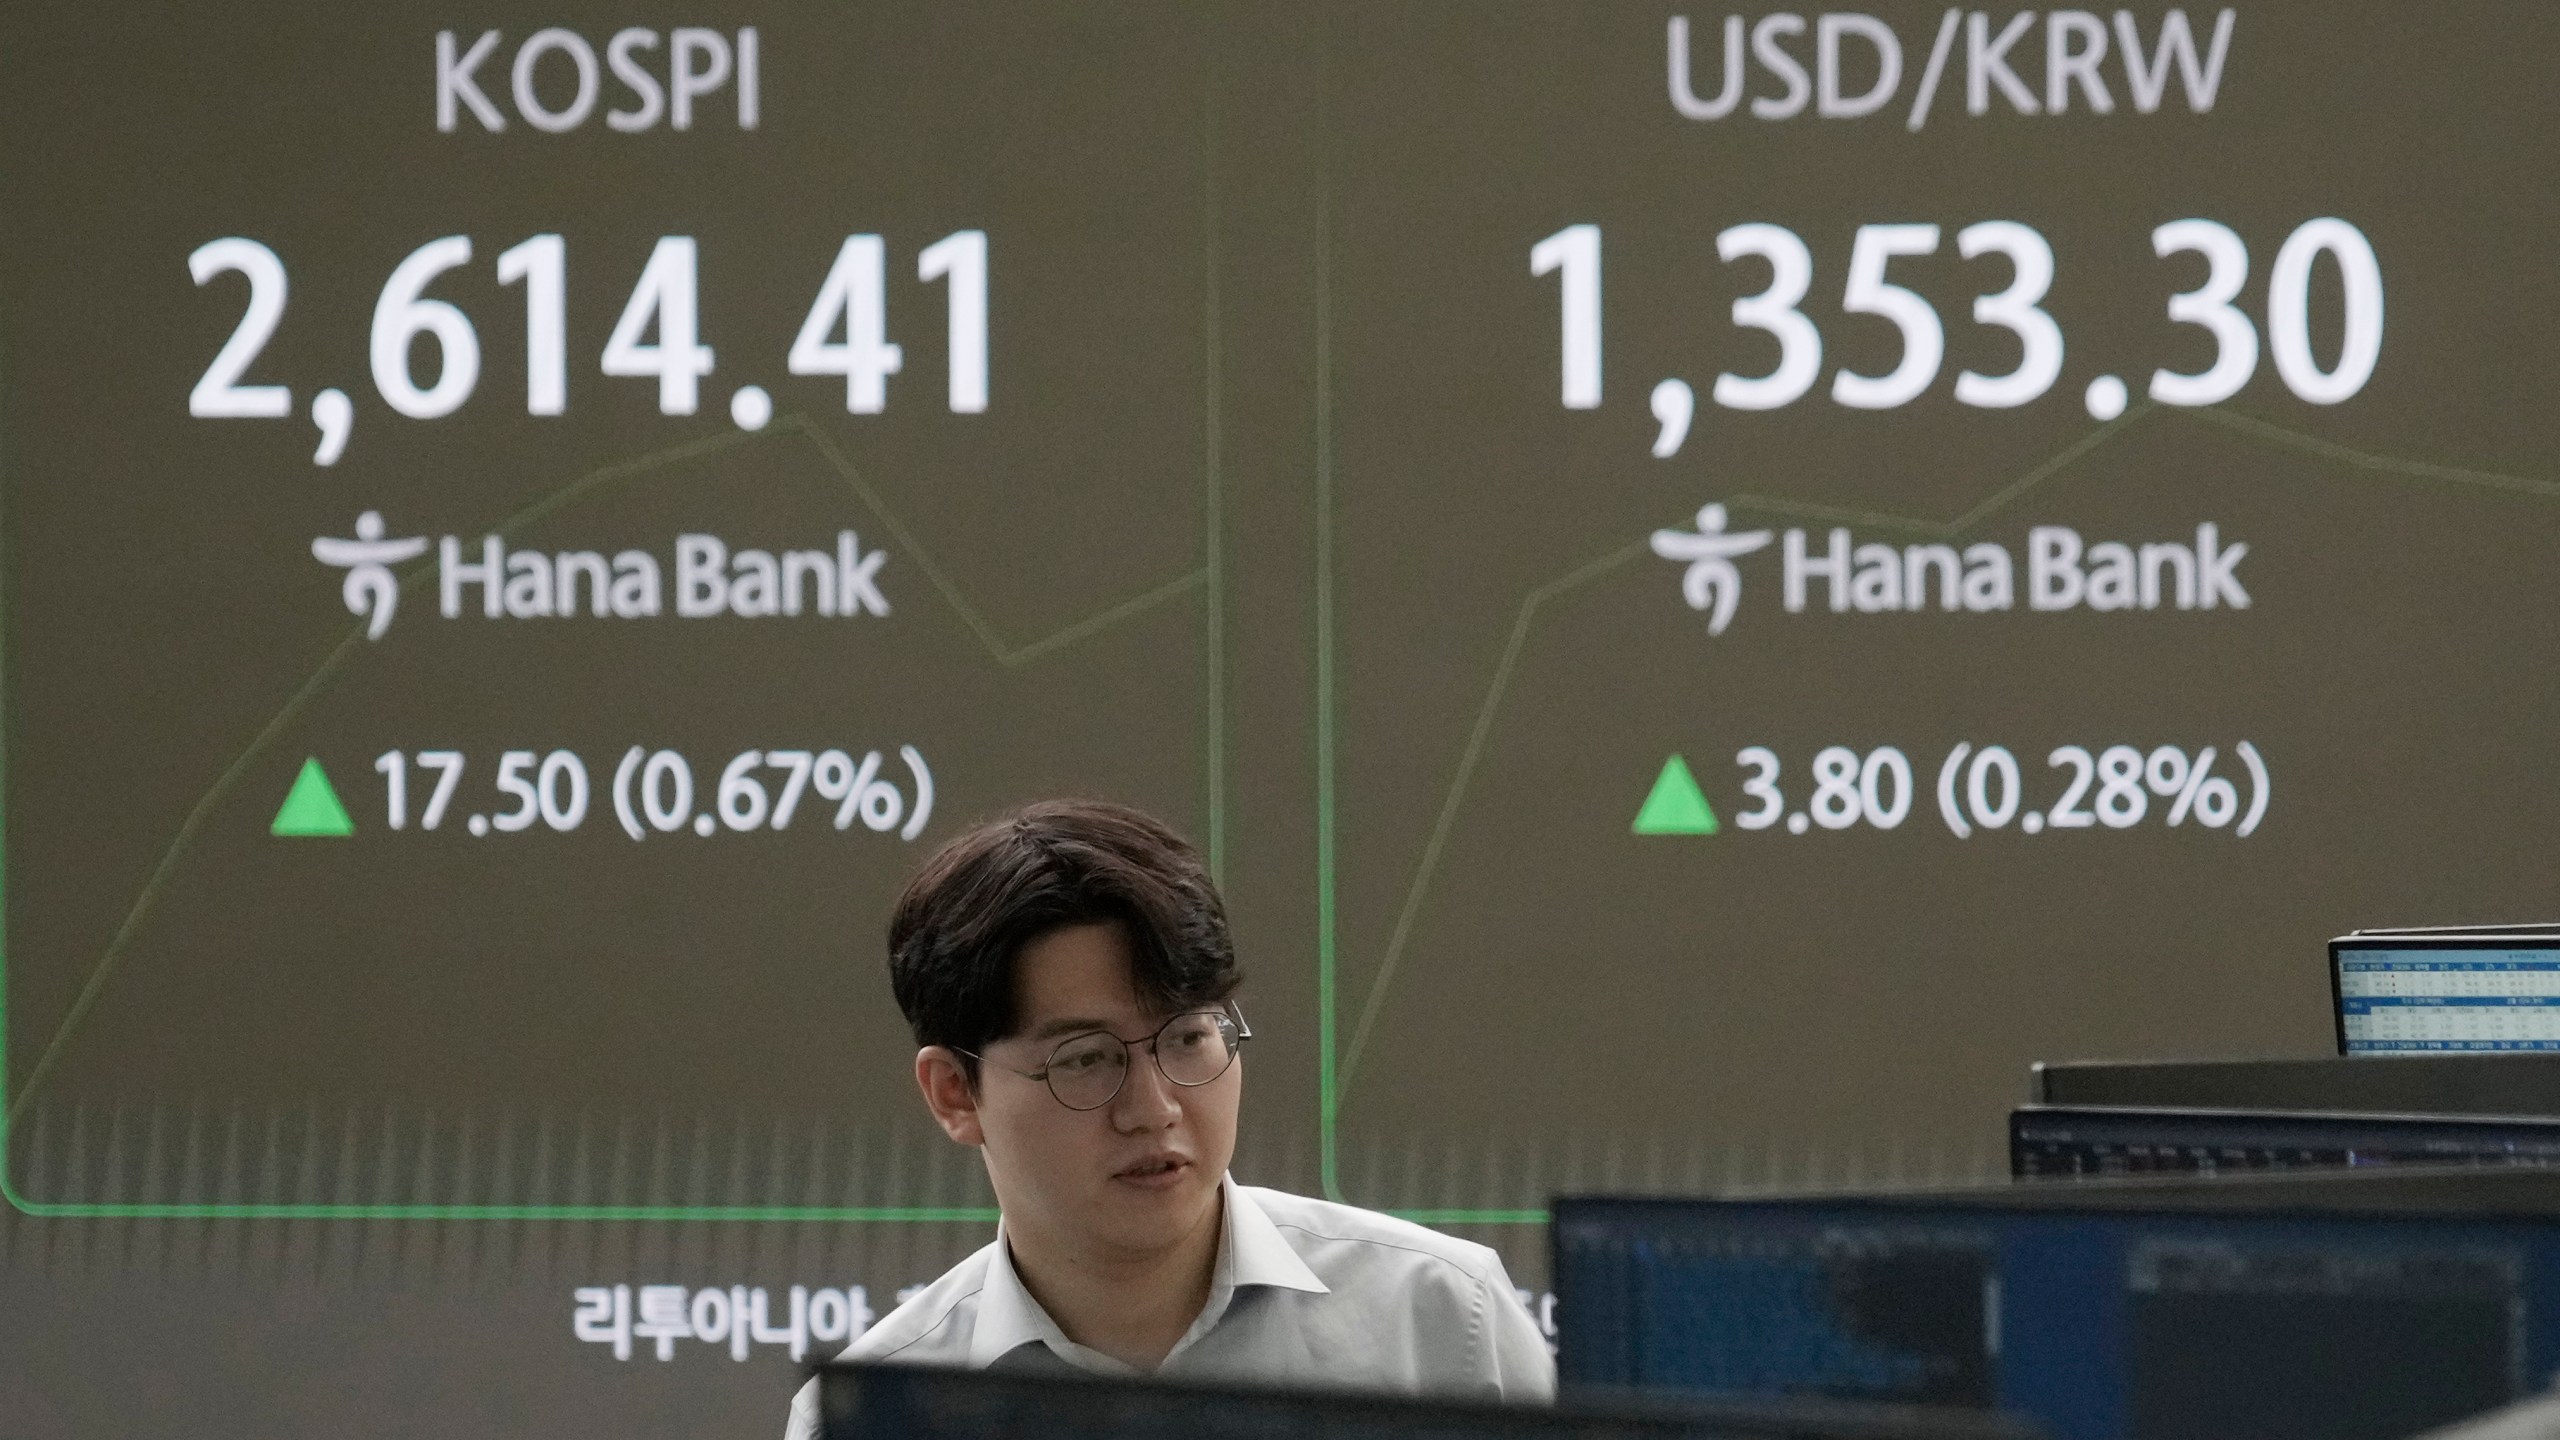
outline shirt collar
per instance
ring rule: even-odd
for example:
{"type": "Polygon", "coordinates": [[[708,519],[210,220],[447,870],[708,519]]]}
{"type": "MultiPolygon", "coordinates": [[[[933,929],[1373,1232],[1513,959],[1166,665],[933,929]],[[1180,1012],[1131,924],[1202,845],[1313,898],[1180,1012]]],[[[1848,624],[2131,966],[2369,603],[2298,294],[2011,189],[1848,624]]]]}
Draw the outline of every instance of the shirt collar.
{"type": "Polygon", "coordinates": [[[1320,1280],[1260,1207],[1230,1176],[1223,1181],[1224,1213],[1221,1254],[1215,1288],[1225,1289],[1257,1285],[1321,1294],[1330,1288],[1320,1280]]]}
{"type": "Polygon", "coordinates": [[[972,1331],[969,1364],[974,1368],[985,1368],[1025,1344],[1041,1343],[1063,1357],[1082,1364],[1089,1358],[1117,1364],[1072,1342],[1028,1291],[1011,1262],[1003,1221],[999,1219],[997,1236],[989,1249],[989,1258],[972,1331]]]}
{"type": "MultiPolygon", "coordinates": [[[[1240,1287],[1261,1286],[1322,1294],[1330,1292],[1261,1209],[1229,1175],[1221,1179],[1222,1213],[1220,1244],[1209,1297],[1192,1329],[1167,1357],[1168,1363],[1220,1321],[1240,1287]]],[[[1128,1366],[1073,1342],[1029,1293],[1012,1264],[1003,1225],[1000,1219],[973,1325],[969,1363],[982,1369],[1025,1344],[1040,1343],[1080,1367],[1112,1374],[1135,1374],[1128,1366]]]]}

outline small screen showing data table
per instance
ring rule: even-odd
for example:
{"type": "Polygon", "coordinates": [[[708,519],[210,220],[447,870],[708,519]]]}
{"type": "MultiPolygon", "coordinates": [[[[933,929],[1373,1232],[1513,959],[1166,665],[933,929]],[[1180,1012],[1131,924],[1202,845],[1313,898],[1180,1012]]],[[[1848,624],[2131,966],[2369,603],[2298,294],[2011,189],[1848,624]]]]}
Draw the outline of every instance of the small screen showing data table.
{"type": "Polygon", "coordinates": [[[2340,949],[2336,957],[2340,1036],[2344,1052],[2351,1055],[2487,1051],[2560,1050],[2560,946],[2477,949],[2340,949]]]}

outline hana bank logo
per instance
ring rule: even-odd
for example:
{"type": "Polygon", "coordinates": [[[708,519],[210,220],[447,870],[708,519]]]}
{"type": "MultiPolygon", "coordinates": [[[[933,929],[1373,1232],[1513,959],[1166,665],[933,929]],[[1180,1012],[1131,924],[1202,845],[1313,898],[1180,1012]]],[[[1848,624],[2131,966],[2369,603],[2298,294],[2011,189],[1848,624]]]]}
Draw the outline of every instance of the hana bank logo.
{"type": "MultiPolygon", "coordinates": [[[[439,614],[450,621],[466,614],[470,591],[478,589],[479,614],[493,621],[589,616],[625,619],[652,619],[671,609],[675,618],[886,617],[891,608],[880,579],[887,552],[862,546],[854,530],[843,529],[827,545],[787,551],[734,546],[717,535],[678,534],[666,561],[646,550],[511,550],[498,535],[483,535],[474,550],[453,534],[433,541],[439,614]]],[[[356,520],[354,537],[322,536],[311,541],[311,555],[322,564],[345,571],[340,590],[346,610],[363,621],[368,639],[381,640],[398,612],[402,581],[391,568],[427,555],[432,543],[424,534],[390,538],[381,512],[367,509],[356,520]]]]}
{"type": "Polygon", "coordinates": [[[388,628],[396,612],[399,588],[390,566],[420,557],[430,544],[425,536],[385,539],[386,523],[378,511],[367,510],[356,519],[356,538],[318,537],[311,542],[312,555],[323,564],[346,569],[341,592],[347,610],[365,620],[368,639],[379,640],[388,628]]]}
{"type": "Polygon", "coordinates": [[[1728,512],[1722,503],[1709,503],[1696,512],[1696,532],[1665,529],[1654,532],[1650,545],[1656,555],[1687,565],[1682,580],[1682,592],[1692,609],[1708,612],[1708,634],[1721,635],[1727,627],[1739,602],[1742,579],[1734,558],[1765,548],[1773,538],[1772,530],[1728,532],[1728,512]]]}
{"type": "Polygon", "coordinates": [[[1992,540],[1895,544],[1859,539],[1846,527],[1832,527],[1818,537],[1804,529],[1733,531],[1725,505],[1711,502],[1696,513],[1694,530],[1664,529],[1653,532],[1649,545],[1656,555],[1683,566],[1680,590],[1689,607],[1706,614],[1708,635],[1723,635],[1738,609],[1744,580],[1737,559],[1777,544],[1783,610],[1792,615],[1818,608],[1837,614],[1966,613],[2094,611],[2121,612],[2248,610],[2254,602],[2239,572],[2251,546],[2228,539],[2213,520],[2195,524],[2192,540],[2088,540],[2075,528],[2047,525],[2029,527],[2020,553],[1992,540]]]}

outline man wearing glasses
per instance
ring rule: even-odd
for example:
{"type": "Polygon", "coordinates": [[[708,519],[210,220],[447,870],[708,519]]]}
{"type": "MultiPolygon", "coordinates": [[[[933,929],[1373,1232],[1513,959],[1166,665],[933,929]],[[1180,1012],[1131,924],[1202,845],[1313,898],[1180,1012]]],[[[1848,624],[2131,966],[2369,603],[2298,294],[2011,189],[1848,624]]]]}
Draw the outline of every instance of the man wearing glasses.
{"type": "MultiPolygon", "coordinates": [[[[980,827],[943,846],[906,885],[888,928],[892,989],[920,1044],[914,1072],[927,1107],[952,1140],[980,1148],[1001,1212],[997,1238],[888,1315],[844,1353],[850,1359],[1137,1373],[1546,1401],[1555,1389],[1553,1358],[1492,1250],[1373,1212],[1235,1183],[1229,1176],[1249,1030],[1232,997],[1241,980],[1221,903],[1194,850],[1138,811],[1094,802],[1046,802],[980,827]]],[[[814,1385],[795,1400],[788,1439],[816,1434],[814,1385]]]]}

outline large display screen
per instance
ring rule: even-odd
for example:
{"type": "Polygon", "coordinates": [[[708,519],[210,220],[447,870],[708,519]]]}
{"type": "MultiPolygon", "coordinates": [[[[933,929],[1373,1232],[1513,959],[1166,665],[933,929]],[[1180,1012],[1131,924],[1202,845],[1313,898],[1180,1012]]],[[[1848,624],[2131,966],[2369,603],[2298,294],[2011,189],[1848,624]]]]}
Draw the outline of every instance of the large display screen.
{"type": "Polygon", "coordinates": [[[2333,1038],[2323,940],[2356,925],[2539,918],[2553,906],[2559,508],[2553,87],[2560,17],[2530,3],[1717,10],[1626,3],[579,5],[548,12],[349,9],[279,0],[249,13],[116,3],[0,14],[0,839],[6,840],[0,1166],[20,1254],[70,1307],[92,1262],[148,1293],[167,1271],[133,1257],[281,1225],[319,1248],[417,1226],[519,1288],[529,1365],[602,1363],[593,1384],[753,1334],[839,1333],[987,1235],[989,1194],[919,1111],[880,953],[886,905],[915,863],[968,822],[1043,795],[1097,794],[1158,812],[1198,842],[1230,898],[1253,1022],[1244,1178],[1414,1213],[1502,1244],[1533,1291],[1553,1192],[1997,1174],[2004,1114],[2035,1059],[2322,1054],[2333,1038]],[[508,1261],[504,1227],[622,1259],[508,1261]]]}

